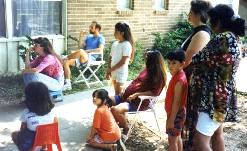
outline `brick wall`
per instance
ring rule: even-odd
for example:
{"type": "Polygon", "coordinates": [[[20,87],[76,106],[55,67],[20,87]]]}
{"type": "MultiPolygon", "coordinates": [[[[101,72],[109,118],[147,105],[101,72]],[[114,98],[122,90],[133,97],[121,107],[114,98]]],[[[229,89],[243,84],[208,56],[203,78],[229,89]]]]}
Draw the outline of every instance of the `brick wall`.
{"type": "MultiPolygon", "coordinates": [[[[153,0],[133,0],[133,10],[125,12],[122,11],[118,12],[117,9],[116,0],[68,0],[68,34],[74,37],[78,37],[81,30],[88,30],[91,21],[95,20],[99,22],[102,26],[102,33],[106,38],[106,42],[108,43],[114,40],[113,31],[114,33],[114,26],[117,22],[122,21],[128,22],[131,28],[134,39],[139,41],[146,47],[152,46],[153,39],[152,32],[160,32],[164,33],[168,31],[171,26],[177,23],[178,20],[183,12],[188,12],[190,5],[190,0],[168,0],[168,10],[164,11],[154,12],[152,6],[153,0]]],[[[75,42],[71,40],[68,40],[68,49],[71,50],[78,48],[75,42]]]]}

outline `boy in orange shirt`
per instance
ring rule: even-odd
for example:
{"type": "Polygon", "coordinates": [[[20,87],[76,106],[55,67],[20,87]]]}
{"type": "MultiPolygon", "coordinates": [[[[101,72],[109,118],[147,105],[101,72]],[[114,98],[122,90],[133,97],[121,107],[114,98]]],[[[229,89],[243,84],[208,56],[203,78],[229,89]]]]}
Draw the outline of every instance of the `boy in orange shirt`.
{"type": "Polygon", "coordinates": [[[93,92],[93,102],[97,107],[97,108],[94,114],[93,125],[87,137],[87,144],[93,147],[105,149],[110,149],[111,151],[115,151],[117,148],[117,141],[119,141],[121,137],[121,133],[120,129],[115,120],[111,112],[109,107],[113,106],[112,105],[112,100],[109,99],[108,93],[105,89],[100,89],[93,92]]]}
{"type": "Polygon", "coordinates": [[[186,111],[186,105],[188,86],[186,76],[183,70],[183,67],[185,63],[185,52],[182,50],[177,50],[172,52],[168,53],[167,57],[168,61],[168,67],[172,77],[169,83],[169,85],[166,93],[165,104],[165,109],[167,113],[166,130],[167,135],[168,133],[168,141],[169,145],[168,150],[171,151],[181,151],[183,150],[183,146],[181,136],[181,132],[184,125],[185,120],[186,116],[185,117],[186,111]]]}

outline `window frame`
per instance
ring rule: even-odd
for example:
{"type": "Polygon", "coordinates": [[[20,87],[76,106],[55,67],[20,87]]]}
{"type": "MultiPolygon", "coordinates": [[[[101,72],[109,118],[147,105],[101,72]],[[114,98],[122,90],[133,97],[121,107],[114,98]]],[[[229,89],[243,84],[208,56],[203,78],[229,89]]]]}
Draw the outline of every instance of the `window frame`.
{"type": "MultiPolygon", "coordinates": [[[[5,10],[5,34],[6,32],[5,37],[0,37],[0,41],[3,42],[7,40],[5,39],[9,39],[6,41],[19,41],[25,39],[24,37],[18,37],[14,36],[13,31],[14,33],[13,24],[13,19],[12,4],[12,0],[4,0],[5,10]]],[[[50,34],[44,35],[40,35],[40,36],[44,37],[55,38],[64,38],[64,33],[65,35],[67,34],[66,29],[67,29],[67,25],[63,23],[67,23],[66,18],[67,20],[67,10],[65,11],[63,10],[67,8],[66,4],[67,6],[66,0],[52,0],[55,1],[61,1],[62,3],[62,8],[61,6],[62,11],[61,22],[61,34],[53,35],[48,35],[50,34]]],[[[30,36],[33,37],[39,37],[39,35],[37,35],[35,36],[30,36]]]]}
{"type": "Polygon", "coordinates": [[[169,0],[163,0],[164,2],[164,6],[159,8],[154,7],[155,5],[156,0],[154,0],[153,3],[152,7],[154,11],[165,11],[169,9],[169,0]]]}
{"type": "Polygon", "coordinates": [[[5,10],[4,11],[5,15],[4,13],[4,18],[5,30],[4,28],[5,32],[5,34],[2,38],[0,35],[0,39],[2,39],[6,38],[7,34],[7,30],[6,32],[7,27],[6,14],[6,0],[3,0],[3,5],[5,6],[3,6],[5,10]]]}
{"type": "MultiPolygon", "coordinates": [[[[132,10],[135,8],[133,6],[134,0],[127,0],[125,1],[129,1],[129,7],[127,8],[120,8],[118,4],[118,2],[119,0],[116,0],[116,7],[118,11],[127,11],[132,10]]],[[[123,0],[120,0],[121,1],[123,0]]]]}

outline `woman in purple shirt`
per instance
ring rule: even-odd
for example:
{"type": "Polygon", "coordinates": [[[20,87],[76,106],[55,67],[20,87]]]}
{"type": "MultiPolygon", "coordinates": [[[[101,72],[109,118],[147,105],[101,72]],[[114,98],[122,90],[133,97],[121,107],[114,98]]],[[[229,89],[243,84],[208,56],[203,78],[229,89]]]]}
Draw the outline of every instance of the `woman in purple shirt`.
{"type": "Polygon", "coordinates": [[[25,62],[25,69],[23,70],[24,80],[24,85],[26,86],[31,82],[36,82],[38,81],[43,83],[47,86],[50,91],[58,91],[62,90],[63,86],[64,77],[63,74],[63,68],[62,66],[60,57],[55,53],[49,39],[40,37],[34,40],[34,47],[29,48],[26,55],[25,62]],[[30,61],[30,52],[33,51],[38,55],[34,60],[30,61]]]}

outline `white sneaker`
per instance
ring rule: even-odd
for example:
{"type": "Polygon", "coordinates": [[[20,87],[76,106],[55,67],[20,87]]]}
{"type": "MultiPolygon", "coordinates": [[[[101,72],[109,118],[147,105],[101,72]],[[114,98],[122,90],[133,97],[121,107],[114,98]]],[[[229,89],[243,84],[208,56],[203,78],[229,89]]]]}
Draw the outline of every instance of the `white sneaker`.
{"type": "Polygon", "coordinates": [[[65,83],[65,85],[63,87],[63,91],[72,90],[72,88],[71,83],[65,83]]]}

